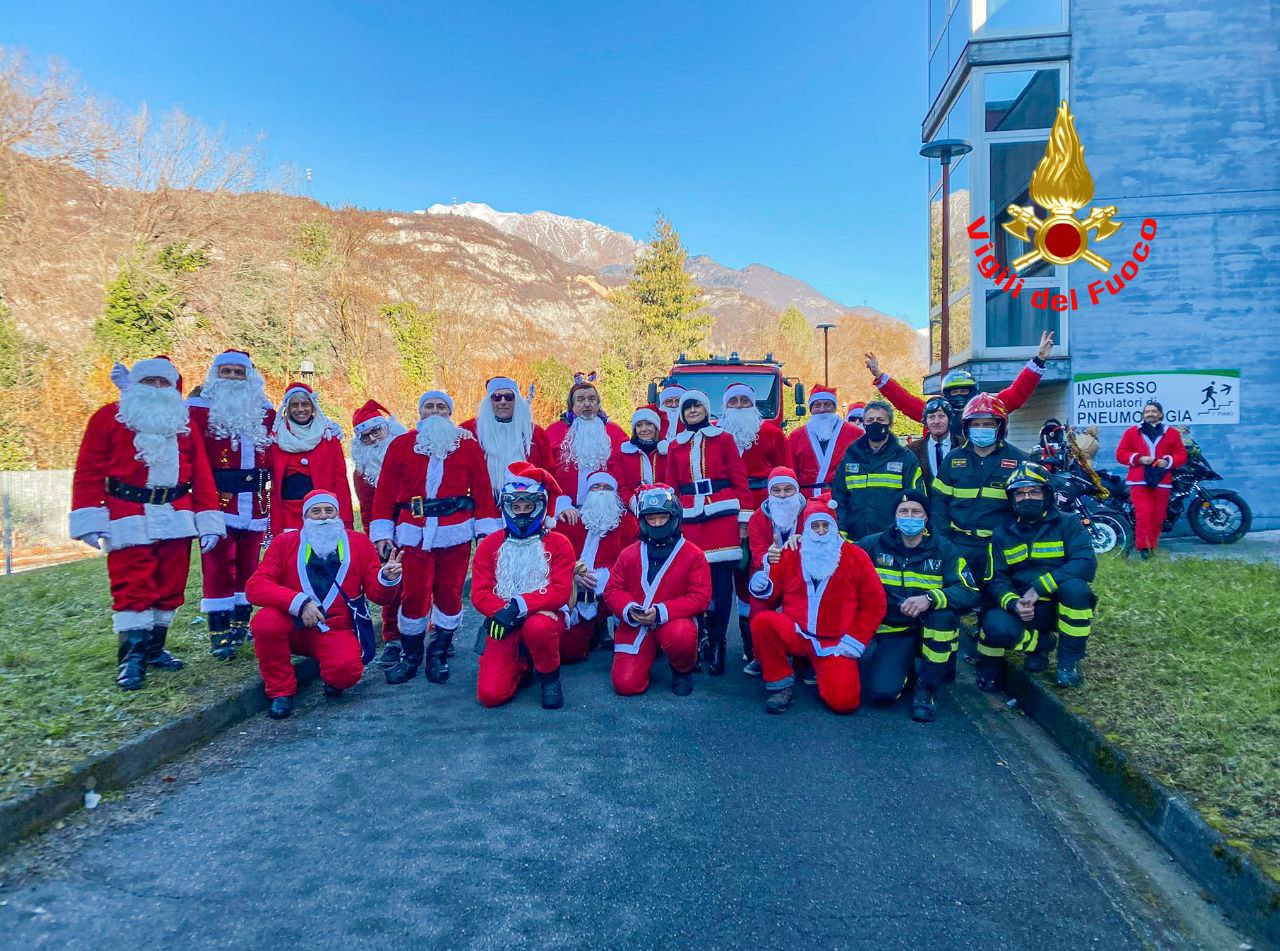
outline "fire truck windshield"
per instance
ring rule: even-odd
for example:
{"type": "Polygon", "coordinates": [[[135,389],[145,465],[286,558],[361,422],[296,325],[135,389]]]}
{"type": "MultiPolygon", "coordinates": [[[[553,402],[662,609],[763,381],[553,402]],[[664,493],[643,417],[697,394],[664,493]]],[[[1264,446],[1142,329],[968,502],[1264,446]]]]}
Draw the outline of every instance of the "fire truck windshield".
{"type": "Polygon", "coordinates": [[[711,403],[713,414],[718,416],[722,412],[724,391],[732,383],[741,382],[751,386],[755,393],[757,406],[763,418],[767,420],[776,418],[778,407],[778,397],[777,376],[765,373],[735,373],[731,371],[691,371],[678,369],[671,375],[677,383],[687,389],[698,389],[706,393],[711,403]]]}

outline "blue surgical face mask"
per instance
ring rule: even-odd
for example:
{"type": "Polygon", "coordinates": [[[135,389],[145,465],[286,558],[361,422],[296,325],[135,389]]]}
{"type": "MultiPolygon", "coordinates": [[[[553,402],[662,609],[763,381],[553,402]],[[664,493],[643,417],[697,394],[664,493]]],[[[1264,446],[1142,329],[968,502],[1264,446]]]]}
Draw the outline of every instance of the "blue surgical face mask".
{"type": "Polygon", "coordinates": [[[904,536],[911,537],[917,536],[924,532],[926,525],[926,517],[916,517],[896,516],[896,524],[899,530],[904,536]]]}
{"type": "Polygon", "coordinates": [[[996,443],[998,436],[998,430],[994,429],[971,427],[968,435],[971,442],[980,447],[989,447],[996,443]]]}

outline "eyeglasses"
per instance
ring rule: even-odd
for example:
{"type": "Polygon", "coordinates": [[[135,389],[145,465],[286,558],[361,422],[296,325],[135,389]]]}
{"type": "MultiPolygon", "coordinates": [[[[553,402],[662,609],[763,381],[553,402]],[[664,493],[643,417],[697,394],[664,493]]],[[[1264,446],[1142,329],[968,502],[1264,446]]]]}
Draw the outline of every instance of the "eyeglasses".
{"type": "Polygon", "coordinates": [[[514,402],[516,396],[512,393],[504,392],[496,392],[490,396],[491,402],[499,403],[514,402]]]}

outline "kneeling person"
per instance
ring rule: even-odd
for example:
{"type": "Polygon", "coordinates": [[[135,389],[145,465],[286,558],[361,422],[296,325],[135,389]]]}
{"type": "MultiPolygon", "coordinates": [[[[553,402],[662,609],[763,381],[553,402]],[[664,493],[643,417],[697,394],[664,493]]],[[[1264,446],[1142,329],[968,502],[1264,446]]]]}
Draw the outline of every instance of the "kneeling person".
{"type": "Polygon", "coordinates": [[[852,713],[860,704],[860,679],[858,662],[886,612],[885,592],[865,551],[839,537],[832,511],[823,501],[813,501],[804,510],[799,549],[783,548],[776,564],[767,564],[751,578],[752,594],[771,604],[772,609],[758,612],[751,621],[754,644],[769,695],[765,707],[769,713],[784,713],[791,702],[794,677],[790,657],[810,657],[814,666],[819,694],[828,708],[838,713],[852,713]]]}
{"type": "Polygon", "coordinates": [[[863,538],[858,544],[870,557],[886,593],[887,609],[871,650],[861,660],[861,675],[871,702],[890,702],[898,698],[909,678],[916,655],[920,656],[920,667],[911,707],[912,719],[928,723],[934,719],[936,693],[945,681],[958,641],[959,616],[976,607],[980,597],[972,574],[961,552],[945,540],[927,531],[927,498],[921,490],[913,489],[901,493],[895,511],[895,528],[863,538]]]}
{"type": "Polygon", "coordinates": [[[691,671],[697,658],[698,642],[697,618],[709,608],[712,595],[710,567],[702,550],[681,536],[683,508],[673,489],[665,485],[642,486],[635,496],[641,540],[620,552],[603,593],[606,607],[618,618],[612,673],[613,688],[621,695],[639,695],[648,689],[651,669],[661,648],[672,670],[672,693],[687,697],[693,688],[691,671]]]}
{"type": "Polygon", "coordinates": [[[383,566],[371,541],[364,534],[346,528],[340,517],[339,499],[334,493],[315,489],[302,502],[302,530],[276,535],[246,586],[247,601],[261,608],[251,619],[252,641],[270,705],[267,715],[276,720],[290,716],[297,684],[291,659],[292,653],[317,659],[326,696],[334,697],[357,683],[363,672],[361,645],[355,633],[352,606],[364,595],[384,606],[395,598],[402,574],[399,553],[394,553],[383,566]]]}
{"type": "Polygon", "coordinates": [[[510,467],[498,501],[505,529],[486,536],[477,546],[472,568],[472,604],[486,619],[482,635],[476,699],[485,707],[497,707],[513,698],[531,663],[541,687],[542,707],[553,710],[564,706],[560,677],[560,642],[566,626],[561,610],[569,601],[573,584],[575,557],[571,542],[561,534],[550,532],[545,522],[550,500],[559,496],[559,487],[546,471],[519,461],[510,467]]]}
{"type": "Polygon", "coordinates": [[[1009,478],[1005,488],[1013,502],[1015,520],[993,532],[988,560],[988,595],[995,605],[985,610],[978,647],[977,684],[982,691],[994,691],[1000,682],[1008,649],[1029,652],[1023,668],[1032,672],[1045,671],[1057,635],[1058,661],[1055,681],[1059,687],[1076,687],[1082,682],[1078,663],[1084,657],[1096,599],[1091,587],[1098,566],[1088,533],[1074,515],[1053,510],[1051,476],[1041,465],[1022,462],[1009,478]]]}

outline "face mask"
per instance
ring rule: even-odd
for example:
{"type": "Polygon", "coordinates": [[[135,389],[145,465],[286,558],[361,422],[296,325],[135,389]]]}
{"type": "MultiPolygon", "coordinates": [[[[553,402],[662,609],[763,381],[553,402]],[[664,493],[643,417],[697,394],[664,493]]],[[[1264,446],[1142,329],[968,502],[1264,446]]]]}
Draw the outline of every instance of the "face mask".
{"type": "Polygon", "coordinates": [[[867,435],[872,442],[879,442],[884,440],[889,434],[889,424],[877,421],[864,424],[864,428],[867,435]]]}
{"type": "Polygon", "coordinates": [[[980,447],[988,447],[992,446],[996,443],[998,436],[998,430],[983,428],[971,428],[969,432],[969,438],[971,442],[980,447]]]}
{"type": "Polygon", "coordinates": [[[1025,499],[1014,503],[1013,508],[1018,519],[1025,521],[1037,521],[1045,515],[1046,503],[1043,499],[1025,499]]]}
{"type": "Polygon", "coordinates": [[[926,524],[926,517],[915,517],[897,516],[896,523],[899,530],[904,536],[911,537],[917,536],[924,532],[926,524]]]}

